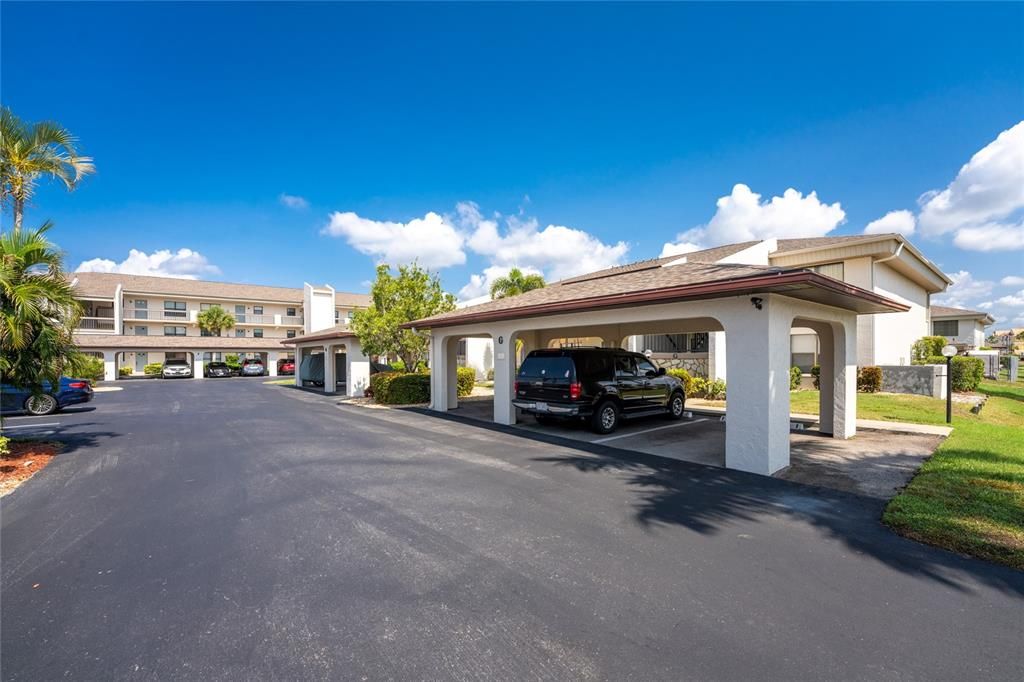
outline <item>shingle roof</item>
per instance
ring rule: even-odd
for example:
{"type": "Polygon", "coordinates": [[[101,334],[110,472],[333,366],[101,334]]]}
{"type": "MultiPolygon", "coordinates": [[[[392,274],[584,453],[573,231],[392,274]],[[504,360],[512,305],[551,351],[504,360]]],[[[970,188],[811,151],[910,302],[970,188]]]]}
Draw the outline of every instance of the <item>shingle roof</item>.
{"type": "Polygon", "coordinates": [[[330,328],[308,334],[287,339],[282,339],[278,342],[284,345],[293,345],[304,342],[335,339],[350,338],[357,336],[348,325],[336,325],[330,328]]]}
{"type": "MultiPolygon", "coordinates": [[[[70,276],[78,280],[74,289],[80,297],[97,297],[112,298],[115,294],[117,285],[121,284],[124,291],[135,293],[177,295],[201,297],[239,299],[263,302],[303,303],[303,289],[247,284],[111,273],[77,272],[70,276]]],[[[370,304],[370,297],[365,294],[342,292],[336,293],[336,304],[342,306],[365,307],[370,304]]]]}
{"type": "Polygon", "coordinates": [[[887,238],[897,238],[901,235],[892,234],[855,235],[824,237],[788,239],[777,239],[777,249],[772,255],[777,255],[789,252],[812,248],[821,248],[839,244],[846,244],[864,241],[869,242],[887,238]]]}
{"type": "Polygon", "coordinates": [[[979,318],[990,317],[989,313],[985,312],[953,307],[937,305],[931,305],[930,308],[932,318],[941,317],[970,317],[979,318]]]}

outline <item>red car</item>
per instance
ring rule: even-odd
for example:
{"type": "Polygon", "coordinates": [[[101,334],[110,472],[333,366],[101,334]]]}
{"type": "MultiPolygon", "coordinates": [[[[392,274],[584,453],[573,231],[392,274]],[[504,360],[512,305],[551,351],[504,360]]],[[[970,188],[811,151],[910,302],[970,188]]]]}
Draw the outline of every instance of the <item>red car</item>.
{"type": "Polygon", "coordinates": [[[285,358],[278,361],[278,375],[294,375],[295,371],[294,359],[285,358]]]}

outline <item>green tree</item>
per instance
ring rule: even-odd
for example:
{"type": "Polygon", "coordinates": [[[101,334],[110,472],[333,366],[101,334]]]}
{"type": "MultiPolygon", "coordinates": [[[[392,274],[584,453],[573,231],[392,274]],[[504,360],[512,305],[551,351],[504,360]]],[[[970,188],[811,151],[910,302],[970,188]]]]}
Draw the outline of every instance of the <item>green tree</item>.
{"type": "Polygon", "coordinates": [[[355,311],[352,320],[352,326],[365,352],[370,355],[397,355],[407,368],[414,368],[422,360],[426,359],[429,337],[426,331],[401,328],[403,324],[455,309],[455,297],[443,291],[438,277],[414,264],[399,267],[397,276],[393,275],[389,265],[381,265],[377,268],[376,279],[371,288],[371,304],[367,309],[355,311]]]}
{"type": "Polygon", "coordinates": [[[29,124],[22,121],[4,106],[0,112],[0,200],[4,205],[12,205],[15,231],[22,227],[25,204],[32,198],[38,177],[47,175],[62,181],[69,191],[73,190],[84,176],[94,172],[95,168],[91,158],[79,155],[75,147],[76,139],[69,131],[56,123],[47,121],[29,124]]]}
{"type": "Polygon", "coordinates": [[[197,321],[200,328],[213,336],[221,336],[221,331],[233,328],[235,325],[235,317],[217,304],[207,309],[200,312],[197,317],[197,321]]]}
{"type": "Polygon", "coordinates": [[[546,287],[546,282],[540,274],[525,274],[518,268],[512,268],[506,276],[495,279],[490,288],[490,295],[493,300],[518,295],[528,291],[546,287]]]}
{"type": "Polygon", "coordinates": [[[81,307],[64,272],[61,254],[46,237],[46,233],[53,225],[49,221],[36,230],[14,230],[0,235],[0,347],[0,374],[14,385],[40,392],[44,381],[56,384],[66,367],[79,355],[73,343],[72,333],[81,314],[81,307]]]}

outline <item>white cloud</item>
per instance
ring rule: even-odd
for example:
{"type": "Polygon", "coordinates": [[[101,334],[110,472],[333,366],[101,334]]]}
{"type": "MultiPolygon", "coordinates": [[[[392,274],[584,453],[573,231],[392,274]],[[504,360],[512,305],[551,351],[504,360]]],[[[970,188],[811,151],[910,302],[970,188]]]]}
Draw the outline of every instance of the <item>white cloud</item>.
{"type": "Polygon", "coordinates": [[[957,230],[953,241],[956,246],[966,250],[986,252],[1024,249],[1024,221],[1018,224],[988,223],[976,226],[964,227],[957,230]]]}
{"type": "Polygon", "coordinates": [[[283,205],[291,209],[298,210],[304,210],[309,208],[309,202],[304,197],[283,193],[279,195],[279,202],[283,205]]]}
{"type": "Polygon", "coordinates": [[[963,270],[948,275],[953,282],[944,293],[933,298],[933,303],[955,307],[970,308],[975,301],[989,297],[993,290],[995,283],[991,281],[974,279],[970,272],[963,270]]]}
{"type": "Polygon", "coordinates": [[[1004,286],[1024,286],[1024,277],[1020,276],[1007,276],[1000,279],[1000,284],[1004,286]]]}
{"type": "Polygon", "coordinates": [[[220,269],[209,263],[206,257],[200,253],[187,248],[182,248],[175,252],[167,249],[157,250],[151,254],[135,249],[131,249],[127,258],[119,263],[109,259],[96,258],[84,261],[77,267],[76,272],[99,272],[146,275],[187,279],[195,279],[201,276],[220,274],[220,269]]]}
{"type": "MultiPolygon", "coordinates": [[[[459,290],[458,297],[462,301],[477,299],[489,300],[490,285],[497,279],[507,275],[513,266],[492,265],[484,269],[481,274],[472,274],[468,283],[459,290]]],[[[519,268],[524,274],[543,274],[540,270],[528,266],[519,268]]]]}
{"type": "Polygon", "coordinates": [[[1023,289],[1013,294],[1001,297],[994,302],[998,305],[1009,307],[1024,307],[1024,289],[1023,289]]]}
{"type": "MultiPolygon", "coordinates": [[[[766,202],[761,202],[761,195],[753,192],[745,184],[736,184],[729,195],[717,199],[717,211],[708,223],[685,231],[677,235],[676,243],[697,244],[703,247],[776,237],[819,237],[827,234],[845,221],[845,213],[838,202],[831,204],[822,203],[814,191],[806,195],[792,188],[786,190],[781,197],[775,196],[766,202]]],[[[666,248],[670,249],[675,246],[667,244],[666,248]]]]}
{"type": "Polygon", "coordinates": [[[374,220],[363,218],[352,212],[335,212],[330,215],[330,222],[321,230],[322,234],[345,238],[349,245],[363,253],[377,257],[379,261],[395,265],[416,261],[425,268],[442,268],[465,263],[466,257],[463,247],[464,237],[450,222],[437,213],[429,212],[422,218],[417,218],[405,223],[374,220]]]}
{"type": "Polygon", "coordinates": [[[913,213],[907,210],[897,210],[889,212],[884,216],[869,223],[864,230],[864,234],[880,234],[897,233],[907,236],[911,235],[915,232],[916,220],[913,213]]]}
{"type": "Polygon", "coordinates": [[[659,257],[665,257],[690,253],[696,251],[701,250],[702,246],[689,242],[685,242],[673,243],[669,242],[664,244],[659,257]]]}
{"type": "MultiPolygon", "coordinates": [[[[623,241],[607,245],[586,231],[566,226],[550,224],[541,230],[535,218],[524,219],[517,216],[503,217],[497,214],[494,219],[484,218],[476,205],[470,202],[462,202],[457,207],[457,221],[470,233],[465,244],[473,251],[489,258],[492,266],[511,267],[543,273],[549,282],[621,264],[630,247],[623,241]],[[504,222],[504,229],[498,222],[504,222]]],[[[477,281],[480,287],[486,277],[486,269],[483,279],[477,281]]]]}
{"type": "Polygon", "coordinates": [[[919,198],[921,208],[918,221],[922,234],[932,237],[955,232],[954,243],[961,248],[984,251],[1024,249],[1024,222],[1020,217],[1024,210],[1024,120],[999,135],[994,141],[979,151],[961,168],[956,177],[944,190],[927,192],[919,198]]]}

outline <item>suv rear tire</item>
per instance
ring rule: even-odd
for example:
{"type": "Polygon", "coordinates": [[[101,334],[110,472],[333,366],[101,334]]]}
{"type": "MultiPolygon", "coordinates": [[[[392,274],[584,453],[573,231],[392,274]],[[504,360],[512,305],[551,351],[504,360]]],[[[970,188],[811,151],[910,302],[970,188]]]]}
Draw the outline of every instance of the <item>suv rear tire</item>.
{"type": "Polygon", "coordinates": [[[591,419],[591,427],[594,432],[601,434],[607,434],[616,430],[620,422],[620,411],[618,406],[613,400],[605,400],[598,405],[591,419]]]}
{"type": "Polygon", "coordinates": [[[667,411],[667,415],[670,419],[677,420],[682,418],[685,411],[685,397],[683,393],[679,391],[676,391],[671,394],[668,404],[667,411]]]}

